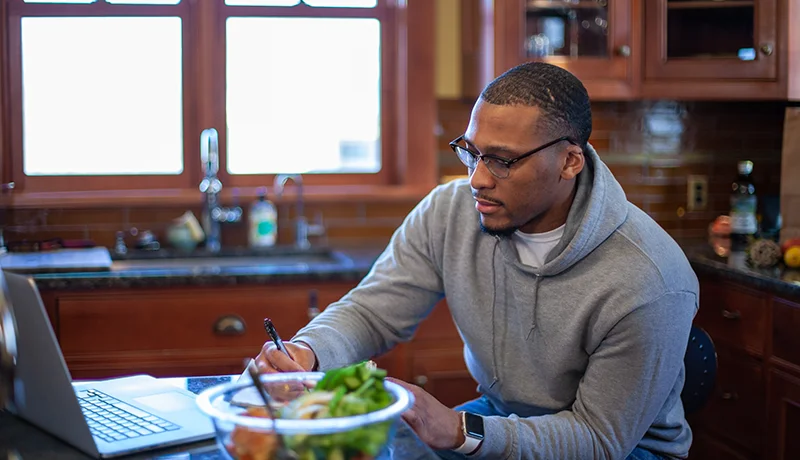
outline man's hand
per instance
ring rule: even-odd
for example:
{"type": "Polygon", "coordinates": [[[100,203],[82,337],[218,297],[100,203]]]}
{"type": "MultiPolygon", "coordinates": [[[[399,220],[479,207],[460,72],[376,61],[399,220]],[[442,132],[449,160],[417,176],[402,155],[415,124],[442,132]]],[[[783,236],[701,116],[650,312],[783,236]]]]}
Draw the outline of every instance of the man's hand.
{"type": "Polygon", "coordinates": [[[412,408],[403,413],[402,417],[410,426],[420,439],[433,449],[437,450],[454,449],[462,445],[465,440],[461,427],[461,420],[458,412],[444,405],[420,387],[387,376],[387,379],[409,390],[414,396],[415,400],[412,408]]]}
{"type": "Polygon", "coordinates": [[[316,356],[312,349],[306,343],[300,342],[284,342],[285,347],[291,356],[291,359],[282,352],[277,349],[272,341],[265,343],[260,353],[255,359],[258,368],[261,373],[294,372],[299,372],[310,371],[315,367],[316,361],[316,356]]]}

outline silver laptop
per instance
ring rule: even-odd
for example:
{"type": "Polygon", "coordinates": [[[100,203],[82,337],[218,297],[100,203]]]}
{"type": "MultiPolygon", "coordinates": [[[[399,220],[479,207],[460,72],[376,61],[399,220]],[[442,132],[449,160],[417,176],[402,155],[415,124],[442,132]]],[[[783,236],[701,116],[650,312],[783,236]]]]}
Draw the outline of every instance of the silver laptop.
{"type": "Polygon", "coordinates": [[[15,374],[14,397],[9,411],[95,458],[106,458],[214,438],[214,429],[210,419],[197,408],[194,394],[188,391],[146,375],[139,375],[87,383],[73,383],[36,286],[31,278],[0,270],[0,301],[5,301],[14,313],[17,331],[17,362],[15,374]]]}

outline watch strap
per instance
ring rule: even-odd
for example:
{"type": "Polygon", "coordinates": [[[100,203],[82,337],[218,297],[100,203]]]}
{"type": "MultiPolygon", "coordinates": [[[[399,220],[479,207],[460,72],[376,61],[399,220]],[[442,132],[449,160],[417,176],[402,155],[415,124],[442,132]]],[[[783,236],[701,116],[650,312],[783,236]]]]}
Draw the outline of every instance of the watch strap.
{"type": "Polygon", "coordinates": [[[479,446],[482,440],[471,436],[467,432],[466,427],[465,412],[460,412],[461,418],[461,428],[463,433],[465,437],[465,440],[463,444],[455,449],[453,449],[454,452],[462,454],[470,454],[476,450],[479,446]]]}

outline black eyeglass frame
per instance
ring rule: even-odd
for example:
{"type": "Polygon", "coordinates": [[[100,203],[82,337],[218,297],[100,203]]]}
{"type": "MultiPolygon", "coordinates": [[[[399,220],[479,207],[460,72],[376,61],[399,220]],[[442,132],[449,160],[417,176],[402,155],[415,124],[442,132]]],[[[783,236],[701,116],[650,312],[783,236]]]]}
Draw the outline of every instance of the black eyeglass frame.
{"type": "MultiPolygon", "coordinates": [[[[544,144],[534,149],[520,155],[512,159],[507,159],[491,154],[483,154],[474,151],[467,147],[457,144],[464,139],[464,135],[460,135],[448,144],[457,156],[461,159],[457,149],[463,149],[473,156],[476,160],[476,167],[478,160],[483,162],[487,165],[487,169],[494,175],[499,178],[506,178],[510,172],[512,165],[549,147],[563,141],[567,141],[571,144],[578,146],[578,143],[568,136],[564,136],[544,144]],[[497,174],[489,168],[486,159],[494,160],[502,164],[508,172],[504,177],[497,174]]],[[[469,168],[471,166],[464,164],[469,168]]]]}

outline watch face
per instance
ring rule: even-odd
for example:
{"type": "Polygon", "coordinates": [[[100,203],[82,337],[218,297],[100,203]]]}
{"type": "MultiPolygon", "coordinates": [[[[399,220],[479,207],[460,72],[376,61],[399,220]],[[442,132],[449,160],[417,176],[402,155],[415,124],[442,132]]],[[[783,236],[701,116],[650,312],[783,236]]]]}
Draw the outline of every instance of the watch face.
{"type": "Polygon", "coordinates": [[[464,421],[466,434],[474,438],[483,439],[484,435],[484,431],[483,418],[480,416],[466,412],[465,411],[464,421]]]}

